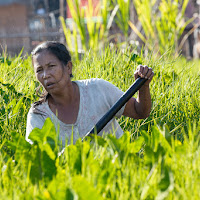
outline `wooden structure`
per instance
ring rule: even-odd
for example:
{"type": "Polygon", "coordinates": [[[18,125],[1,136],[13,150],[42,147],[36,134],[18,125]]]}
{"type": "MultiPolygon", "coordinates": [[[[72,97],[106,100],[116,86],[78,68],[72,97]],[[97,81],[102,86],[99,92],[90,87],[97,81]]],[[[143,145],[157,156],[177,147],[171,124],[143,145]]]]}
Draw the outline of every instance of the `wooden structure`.
{"type": "Polygon", "coordinates": [[[7,51],[9,55],[13,56],[19,53],[23,48],[23,54],[30,53],[34,46],[42,41],[47,40],[63,40],[63,36],[62,29],[60,26],[59,19],[58,19],[60,15],[66,17],[65,13],[66,1],[64,0],[10,0],[0,0],[0,47],[0,55],[3,51],[7,51]]]}
{"type": "Polygon", "coordinates": [[[14,2],[0,0],[0,29],[0,43],[1,47],[0,48],[0,52],[1,52],[6,49],[8,53],[20,52],[23,46],[25,51],[29,49],[29,38],[24,37],[20,37],[21,34],[27,34],[29,33],[27,17],[28,15],[28,8],[25,2],[13,1],[14,2]]]}

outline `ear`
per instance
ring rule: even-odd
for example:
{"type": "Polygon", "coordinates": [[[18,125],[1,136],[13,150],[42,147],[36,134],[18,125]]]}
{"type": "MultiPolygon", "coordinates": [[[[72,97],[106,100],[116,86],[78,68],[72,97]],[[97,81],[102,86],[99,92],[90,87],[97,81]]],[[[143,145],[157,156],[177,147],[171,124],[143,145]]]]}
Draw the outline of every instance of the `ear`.
{"type": "Polygon", "coordinates": [[[68,61],[67,65],[67,69],[70,75],[71,73],[72,75],[72,62],[70,61],[68,61]]]}

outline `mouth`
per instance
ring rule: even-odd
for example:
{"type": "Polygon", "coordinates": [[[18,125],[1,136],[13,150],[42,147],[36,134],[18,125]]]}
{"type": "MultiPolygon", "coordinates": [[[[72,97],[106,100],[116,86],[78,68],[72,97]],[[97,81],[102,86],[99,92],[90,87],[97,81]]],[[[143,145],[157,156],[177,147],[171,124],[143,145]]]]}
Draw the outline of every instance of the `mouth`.
{"type": "Polygon", "coordinates": [[[46,88],[49,88],[47,89],[51,88],[56,84],[54,83],[46,83],[46,88]]]}

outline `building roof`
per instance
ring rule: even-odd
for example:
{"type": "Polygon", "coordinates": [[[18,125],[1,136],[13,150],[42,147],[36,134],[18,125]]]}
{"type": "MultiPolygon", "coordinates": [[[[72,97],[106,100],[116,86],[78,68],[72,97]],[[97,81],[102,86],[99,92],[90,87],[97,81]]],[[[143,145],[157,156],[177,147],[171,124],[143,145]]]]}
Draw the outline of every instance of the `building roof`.
{"type": "Polygon", "coordinates": [[[4,5],[8,5],[13,3],[26,4],[30,1],[24,0],[0,0],[0,6],[4,5]]]}

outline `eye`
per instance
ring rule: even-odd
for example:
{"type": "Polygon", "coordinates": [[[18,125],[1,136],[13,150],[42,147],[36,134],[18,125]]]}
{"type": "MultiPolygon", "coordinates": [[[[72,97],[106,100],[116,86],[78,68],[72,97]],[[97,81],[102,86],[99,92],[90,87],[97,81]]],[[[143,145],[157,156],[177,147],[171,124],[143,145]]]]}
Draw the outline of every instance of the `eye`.
{"type": "Polygon", "coordinates": [[[48,66],[51,67],[51,68],[55,66],[56,65],[52,64],[48,66]]]}
{"type": "Polygon", "coordinates": [[[36,71],[36,73],[38,73],[42,72],[42,68],[38,68],[36,71]]]}

